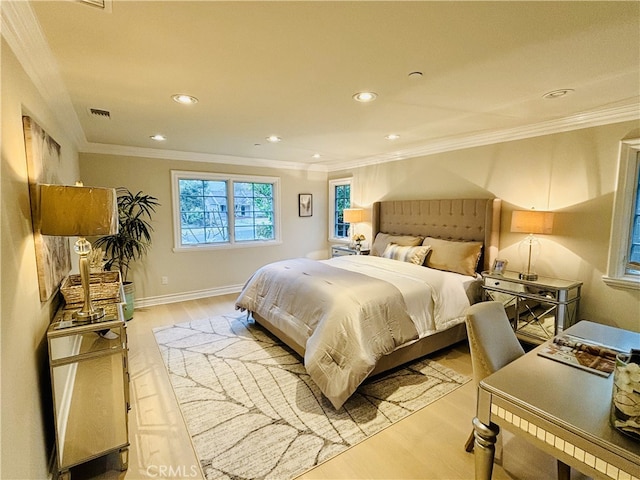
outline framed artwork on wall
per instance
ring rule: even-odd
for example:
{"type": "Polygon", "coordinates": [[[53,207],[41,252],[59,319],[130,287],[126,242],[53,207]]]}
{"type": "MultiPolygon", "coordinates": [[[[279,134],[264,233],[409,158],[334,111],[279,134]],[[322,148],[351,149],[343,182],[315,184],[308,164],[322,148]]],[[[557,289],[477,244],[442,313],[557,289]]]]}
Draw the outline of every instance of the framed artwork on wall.
{"type": "Polygon", "coordinates": [[[59,173],[61,169],[61,146],[51,137],[30,117],[24,115],[23,122],[31,212],[31,216],[34,238],[40,301],[45,303],[57,289],[64,278],[71,271],[71,264],[69,242],[67,237],[44,236],[40,233],[39,190],[39,184],[60,184],[59,173]]]}
{"type": "Polygon", "coordinates": [[[299,217],[312,217],[312,194],[299,194],[299,217]]]}

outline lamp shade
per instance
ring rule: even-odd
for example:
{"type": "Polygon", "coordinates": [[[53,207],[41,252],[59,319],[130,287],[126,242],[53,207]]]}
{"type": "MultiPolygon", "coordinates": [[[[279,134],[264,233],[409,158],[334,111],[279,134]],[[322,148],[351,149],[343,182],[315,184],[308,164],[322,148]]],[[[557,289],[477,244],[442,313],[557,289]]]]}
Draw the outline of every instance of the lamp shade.
{"type": "Polygon", "coordinates": [[[538,234],[552,234],[554,215],[552,212],[547,212],[531,210],[526,211],[514,211],[512,215],[511,228],[511,232],[519,233],[538,234]]]}
{"type": "Polygon", "coordinates": [[[345,223],[358,223],[364,221],[364,210],[360,208],[350,208],[343,210],[343,217],[345,223]]]}
{"type": "Polygon", "coordinates": [[[117,195],[115,189],[94,187],[77,186],[53,185],[41,184],[40,189],[40,233],[44,235],[61,236],[76,236],[80,237],[109,235],[117,233],[118,227],[117,195]]]}

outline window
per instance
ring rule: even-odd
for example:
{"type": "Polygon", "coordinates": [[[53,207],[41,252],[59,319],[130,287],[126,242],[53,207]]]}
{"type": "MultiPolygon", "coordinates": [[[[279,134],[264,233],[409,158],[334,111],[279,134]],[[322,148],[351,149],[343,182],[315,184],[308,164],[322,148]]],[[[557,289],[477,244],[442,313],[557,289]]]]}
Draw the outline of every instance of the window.
{"type": "Polygon", "coordinates": [[[630,242],[628,256],[628,260],[625,267],[625,274],[640,276],[640,153],[637,153],[636,158],[635,188],[631,191],[635,191],[633,208],[631,215],[631,229],[630,242]]]}
{"type": "Polygon", "coordinates": [[[607,274],[603,278],[606,283],[614,286],[640,289],[640,139],[621,141],[618,176],[614,204],[609,250],[609,260],[607,274]]]}
{"type": "Polygon", "coordinates": [[[250,246],[258,243],[280,243],[278,202],[279,194],[279,179],[272,177],[253,177],[237,175],[226,175],[210,173],[172,171],[173,214],[174,220],[174,246],[176,250],[184,250],[206,247],[250,246]]]}
{"type": "Polygon", "coordinates": [[[338,179],[329,181],[329,241],[344,240],[348,240],[349,224],[343,222],[343,209],[351,207],[351,188],[352,178],[338,179]]]}

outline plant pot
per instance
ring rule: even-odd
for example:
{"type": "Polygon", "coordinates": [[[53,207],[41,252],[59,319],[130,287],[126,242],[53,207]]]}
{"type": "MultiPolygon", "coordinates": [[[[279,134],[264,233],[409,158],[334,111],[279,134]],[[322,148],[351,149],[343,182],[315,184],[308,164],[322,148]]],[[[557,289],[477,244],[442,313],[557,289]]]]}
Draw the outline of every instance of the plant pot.
{"type": "Polygon", "coordinates": [[[123,282],[123,287],[125,295],[125,304],[123,309],[124,313],[125,321],[129,321],[133,318],[134,308],[134,298],[135,288],[133,282],[123,282]]]}

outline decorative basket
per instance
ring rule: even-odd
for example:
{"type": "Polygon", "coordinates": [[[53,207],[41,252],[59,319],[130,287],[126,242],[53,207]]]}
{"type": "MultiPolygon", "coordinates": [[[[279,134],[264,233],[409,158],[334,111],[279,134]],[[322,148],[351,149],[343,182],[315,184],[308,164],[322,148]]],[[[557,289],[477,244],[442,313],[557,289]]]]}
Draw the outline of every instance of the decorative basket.
{"type": "MultiPolygon", "coordinates": [[[[120,273],[117,271],[113,272],[90,273],[90,295],[92,302],[99,300],[119,298],[121,285],[120,273]]],[[[84,294],[80,275],[69,275],[64,281],[60,289],[67,305],[71,304],[84,303],[84,294]]]]}

